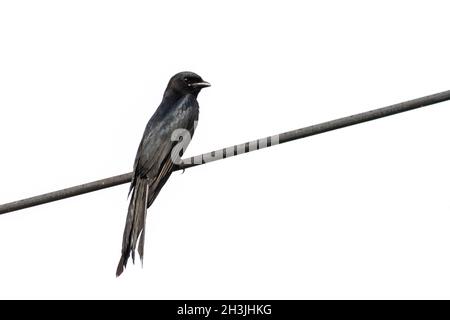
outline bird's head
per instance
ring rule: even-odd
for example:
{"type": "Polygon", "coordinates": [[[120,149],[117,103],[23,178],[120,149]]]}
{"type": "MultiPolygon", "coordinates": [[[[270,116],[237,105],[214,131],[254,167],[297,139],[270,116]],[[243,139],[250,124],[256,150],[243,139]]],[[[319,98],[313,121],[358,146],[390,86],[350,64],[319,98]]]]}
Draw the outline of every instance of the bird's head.
{"type": "Polygon", "coordinates": [[[166,93],[174,93],[183,95],[186,94],[192,94],[197,96],[201,89],[205,88],[210,86],[210,84],[202,79],[200,76],[195,73],[185,71],[187,72],[181,72],[174,75],[170,80],[166,89],[166,93]]]}

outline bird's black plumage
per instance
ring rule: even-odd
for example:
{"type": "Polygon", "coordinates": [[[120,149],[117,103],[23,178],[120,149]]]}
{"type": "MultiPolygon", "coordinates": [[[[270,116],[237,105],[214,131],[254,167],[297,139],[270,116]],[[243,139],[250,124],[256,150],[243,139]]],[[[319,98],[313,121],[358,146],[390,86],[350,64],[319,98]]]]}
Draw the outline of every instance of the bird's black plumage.
{"type": "MultiPolygon", "coordinates": [[[[131,254],[134,263],[136,245],[139,238],[138,252],[142,261],[145,235],[145,222],[147,209],[153,202],[173,171],[174,164],[172,150],[179,141],[173,139],[173,133],[177,130],[186,130],[192,138],[194,131],[195,123],[198,119],[199,111],[197,96],[202,88],[209,86],[200,76],[191,72],[180,72],[171,78],[166,89],[161,103],[147,124],[135,158],[133,176],[130,188],[131,197],[123,237],[122,251],[116,274],[118,276],[122,273],[131,254]]],[[[187,146],[188,140],[183,144],[187,146]]]]}

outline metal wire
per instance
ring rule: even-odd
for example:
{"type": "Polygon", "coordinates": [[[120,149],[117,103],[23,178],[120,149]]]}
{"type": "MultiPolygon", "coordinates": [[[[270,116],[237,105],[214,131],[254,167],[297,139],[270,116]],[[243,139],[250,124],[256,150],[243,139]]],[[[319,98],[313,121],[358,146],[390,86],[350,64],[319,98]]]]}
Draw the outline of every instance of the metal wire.
{"type": "MultiPolygon", "coordinates": [[[[450,100],[450,90],[439,93],[365,112],[329,121],[303,128],[286,132],[276,135],[217,150],[186,159],[184,159],[182,164],[176,167],[175,170],[182,170],[206,163],[257,150],[263,148],[338,129],[369,121],[412,110],[445,101],[450,100]]],[[[3,214],[63,199],[111,187],[127,183],[131,181],[132,173],[128,173],[119,175],[60,190],[0,205],[0,214],[3,214]]]]}

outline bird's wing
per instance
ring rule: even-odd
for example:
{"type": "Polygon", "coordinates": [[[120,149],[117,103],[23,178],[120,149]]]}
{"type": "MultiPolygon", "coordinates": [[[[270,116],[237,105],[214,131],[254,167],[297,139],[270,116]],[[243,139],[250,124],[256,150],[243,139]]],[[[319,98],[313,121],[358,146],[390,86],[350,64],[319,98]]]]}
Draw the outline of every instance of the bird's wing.
{"type": "Polygon", "coordinates": [[[152,180],[159,175],[165,161],[171,160],[170,156],[172,149],[179,141],[172,141],[172,133],[178,129],[186,129],[193,135],[194,123],[198,118],[198,106],[196,100],[190,97],[186,97],[180,100],[177,104],[165,113],[159,113],[158,110],[149,122],[147,126],[136,157],[134,171],[135,176],[144,176],[152,180]]]}

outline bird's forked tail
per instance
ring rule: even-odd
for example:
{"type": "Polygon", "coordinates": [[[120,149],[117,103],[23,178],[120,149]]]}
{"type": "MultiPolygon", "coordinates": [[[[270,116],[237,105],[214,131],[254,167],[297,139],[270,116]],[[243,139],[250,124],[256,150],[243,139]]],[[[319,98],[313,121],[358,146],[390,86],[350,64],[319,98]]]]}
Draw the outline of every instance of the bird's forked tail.
{"type": "Polygon", "coordinates": [[[147,205],[149,194],[149,183],[147,179],[136,177],[134,188],[132,191],[131,196],[126,223],[123,235],[123,239],[121,257],[117,267],[116,276],[120,276],[127,264],[127,262],[131,253],[133,264],[135,261],[135,250],[138,238],[139,240],[138,252],[142,262],[143,257],[145,230],[145,222],[147,210],[147,205]]]}

